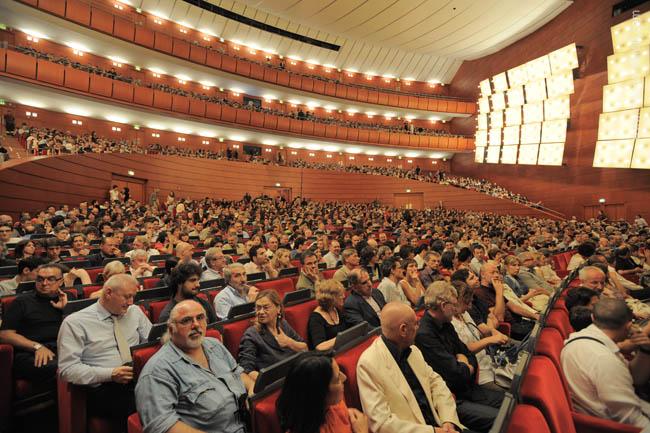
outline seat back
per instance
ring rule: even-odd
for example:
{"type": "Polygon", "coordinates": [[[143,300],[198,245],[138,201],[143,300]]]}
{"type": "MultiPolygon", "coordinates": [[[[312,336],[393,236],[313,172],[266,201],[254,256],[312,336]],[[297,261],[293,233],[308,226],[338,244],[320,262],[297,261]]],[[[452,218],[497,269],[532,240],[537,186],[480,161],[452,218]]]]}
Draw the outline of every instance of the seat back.
{"type": "Polygon", "coordinates": [[[547,327],[551,327],[557,329],[560,333],[563,339],[564,340],[574,331],[569,321],[569,317],[567,313],[560,309],[554,309],[549,313],[545,323],[547,327]]]}
{"type": "Polygon", "coordinates": [[[143,281],[143,289],[146,290],[155,288],[161,278],[157,277],[146,277],[143,281]]]}
{"type": "Polygon", "coordinates": [[[104,286],[100,285],[86,285],[88,286],[83,286],[82,291],[83,289],[83,297],[85,298],[89,298],[91,294],[100,290],[104,286]]]}
{"type": "Polygon", "coordinates": [[[538,408],[527,404],[519,404],[514,409],[510,419],[510,422],[506,431],[508,433],[551,433],[548,424],[545,419],[544,416],[538,408]]]}
{"type": "Polygon", "coordinates": [[[562,372],[561,361],[560,357],[562,349],[564,345],[564,341],[560,333],[557,329],[550,327],[543,329],[538,340],[536,347],[536,354],[549,358],[552,362],[561,379],[564,391],[570,406],[572,406],[567,382],[562,372]]]}
{"type": "Polygon", "coordinates": [[[87,268],[86,270],[90,278],[93,283],[96,283],[99,275],[103,272],[103,267],[95,267],[93,268],[87,268]]]}
{"type": "Polygon", "coordinates": [[[570,405],[565,394],[561,380],[551,360],[544,356],[534,356],[531,361],[521,387],[521,395],[523,403],[531,404],[540,409],[549,426],[552,433],[576,433],[575,426],[572,418],[570,405]]]}
{"type": "Polygon", "coordinates": [[[289,292],[294,291],[294,287],[293,282],[291,278],[282,278],[278,279],[260,282],[255,284],[255,285],[260,291],[268,289],[273,289],[279,294],[281,299],[283,298],[285,294],[289,292]]]}
{"type": "Polygon", "coordinates": [[[279,386],[275,391],[259,398],[253,398],[251,401],[251,407],[252,427],[254,433],[283,433],[281,428],[276,409],[276,403],[281,391],[279,386]]]}
{"type": "Polygon", "coordinates": [[[334,275],[338,269],[327,269],[322,272],[324,279],[329,279],[333,278],[334,275]]]}
{"type": "Polygon", "coordinates": [[[223,343],[235,359],[237,359],[239,350],[239,345],[242,337],[248,327],[251,326],[251,319],[253,316],[252,314],[230,321],[220,322],[221,331],[223,338],[223,343]]]}
{"type": "Polygon", "coordinates": [[[346,375],[347,379],[344,385],[344,391],[347,406],[351,408],[362,410],[357,382],[357,363],[362,353],[370,346],[377,336],[376,334],[372,334],[365,340],[359,344],[343,352],[335,354],[335,358],[341,371],[346,375]]]}
{"type": "Polygon", "coordinates": [[[304,341],[308,341],[308,327],[309,317],[311,313],[318,305],[316,300],[308,300],[308,301],[286,307],[285,310],[285,318],[294,330],[302,337],[304,341]]]}
{"type": "Polygon", "coordinates": [[[171,301],[168,299],[163,300],[155,301],[149,303],[149,309],[151,313],[151,319],[152,323],[158,323],[159,318],[162,312],[167,305],[171,301]]]}
{"type": "Polygon", "coordinates": [[[131,348],[131,353],[133,362],[133,366],[134,380],[136,381],[140,374],[146,363],[161,347],[160,342],[156,340],[156,342],[147,343],[131,348]]]}

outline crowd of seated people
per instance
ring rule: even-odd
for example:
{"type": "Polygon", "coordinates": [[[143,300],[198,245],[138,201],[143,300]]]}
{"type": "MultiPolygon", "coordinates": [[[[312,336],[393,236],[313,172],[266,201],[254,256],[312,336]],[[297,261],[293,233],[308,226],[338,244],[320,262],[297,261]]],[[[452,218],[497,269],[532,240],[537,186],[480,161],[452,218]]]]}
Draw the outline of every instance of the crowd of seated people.
{"type": "MultiPolygon", "coordinates": [[[[229,149],[225,152],[216,152],[205,149],[187,148],[157,144],[153,144],[143,147],[126,140],[117,140],[101,137],[94,133],[74,135],[68,131],[44,128],[36,128],[23,124],[16,131],[16,136],[25,143],[26,149],[34,154],[60,155],[65,154],[100,153],[153,154],[213,159],[238,159],[239,155],[229,149]]],[[[540,207],[540,203],[533,203],[524,196],[487,181],[455,176],[442,171],[424,172],[418,165],[410,170],[397,167],[384,167],[365,165],[345,165],[337,163],[316,163],[298,159],[287,162],[283,160],[271,160],[261,157],[250,156],[247,162],[324,170],[379,175],[449,185],[478,191],[496,197],[503,198],[534,207],[540,207]]]]}
{"type": "MultiPolygon", "coordinates": [[[[382,333],[358,360],[357,379],[364,414],[347,410],[337,391],[345,379],[329,359],[306,353],[292,369],[297,372],[303,362],[321,364],[318,388],[333,390],[317,398],[319,415],[308,422],[349,427],[323,431],[396,432],[423,429],[425,424],[446,431],[489,431],[511,378],[518,355],[517,341],[525,340],[561,281],[547,262],[548,253],[575,247],[575,241],[608,239],[609,250],[588,257],[580,271],[581,291],[567,308],[592,308],[601,300],[618,300],[634,309],[629,319],[648,318],[641,278],[650,258],[648,229],[624,222],[555,220],[441,209],[401,210],[372,203],[314,202],[299,197],[291,201],[246,195],[241,201],[179,199],[172,193],[161,199],[157,197],[144,204],[113,193],[110,201],[48,208],[35,213],[23,212],[18,220],[0,215],[1,266],[17,266],[16,277],[0,282],[5,294],[14,294],[18,284],[34,279],[36,288],[18,296],[3,314],[0,343],[14,345],[16,376],[53,388],[57,367],[62,380],[90,387],[87,407],[91,414],[112,419],[116,429],[124,429],[127,416],[137,410],[147,431],[166,432],[180,423],[210,431],[243,431],[241,396],[250,391],[261,370],[289,357],[313,349],[326,351],[332,348],[338,332],[365,321],[382,333]],[[152,324],[132,299],[142,287],[136,276],[153,269],[147,259],[164,250],[170,253],[163,282],[168,289],[169,300],[156,321],[169,324],[165,344],[146,366],[135,386],[128,347],[146,341],[152,324]],[[318,306],[310,315],[305,339],[285,320],[283,301],[274,289],[259,289],[247,281],[247,275],[262,274],[264,279],[277,277],[280,266],[295,266],[298,259],[300,288],[312,290],[318,306]],[[68,288],[84,280],[66,266],[67,255],[102,267],[105,280],[96,304],[63,318],[62,311],[68,302],[68,288]],[[229,353],[220,342],[205,337],[207,324],[227,318],[230,308],[251,302],[254,320],[241,339],[236,357],[229,353]],[[226,285],[211,302],[198,295],[203,275],[222,276],[226,285]],[[612,282],[608,262],[617,276],[632,266],[640,288],[633,290],[612,282]],[[317,264],[336,271],[325,278],[317,264]],[[424,311],[419,330],[415,310],[424,311]],[[236,256],[249,259],[246,265],[231,260],[236,256]],[[210,410],[221,405],[235,410],[210,410]],[[126,266],[117,260],[129,256],[126,266]],[[507,324],[509,336],[500,331],[507,324]]],[[[278,406],[281,424],[292,431],[308,431],[303,416],[291,415],[284,404],[295,404],[296,384],[287,379],[278,406]]],[[[644,330],[627,338],[607,332],[621,352],[642,358],[650,347],[644,330]]],[[[606,318],[620,310],[618,305],[605,308],[595,326],[630,326],[606,318]]],[[[599,415],[643,425],[643,415],[625,418],[619,408],[599,415]]],[[[634,367],[634,383],[647,383],[644,369],[634,367]]],[[[625,404],[642,405],[629,394],[625,404]]]]}
{"type": "Polygon", "coordinates": [[[107,69],[88,64],[82,64],[67,57],[39,51],[32,47],[16,46],[16,51],[28,55],[104,77],[129,83],[135,86],[145,87],[171,94],[198,99],[208,102],[225,105],[235,108],[240,108],[278,116],[312,121],[326,124],[357,128],[406,133],[410,134],[457,137],[462,136],[449,133],[443,130],[419,127],[414,127],[410,123],[390,125],[378,123],[356,121],[343,118],[337,118],[335,114],[330,114],[326,117],[321,117],[307,110],[286,111],[264,107],[257,105],[252,102],[245,104],[229,99],[225,93],[215,96],[171,86],[164,83],[148,82],[117,72],[115,68],[107,69]]]}

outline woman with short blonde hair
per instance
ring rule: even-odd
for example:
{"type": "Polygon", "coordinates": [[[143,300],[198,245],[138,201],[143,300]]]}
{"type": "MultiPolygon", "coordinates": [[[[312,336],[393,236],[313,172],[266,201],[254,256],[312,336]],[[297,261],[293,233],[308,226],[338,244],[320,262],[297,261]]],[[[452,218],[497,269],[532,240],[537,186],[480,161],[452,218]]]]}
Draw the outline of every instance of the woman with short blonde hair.
{"type": "Polygon", "coordinates": [[[317,282],[315,288],[315,295],[318,305],[314,311],[309,315],[308,330],[308,342],[310,349],[323,350],[329,350],[333,348],[337,334],[346,328],[344,321],[340,318],[340,312],[343,308],[343,304],[345,299],[345,289],[339,281],[332,279],[328,279],[317,282]]]}

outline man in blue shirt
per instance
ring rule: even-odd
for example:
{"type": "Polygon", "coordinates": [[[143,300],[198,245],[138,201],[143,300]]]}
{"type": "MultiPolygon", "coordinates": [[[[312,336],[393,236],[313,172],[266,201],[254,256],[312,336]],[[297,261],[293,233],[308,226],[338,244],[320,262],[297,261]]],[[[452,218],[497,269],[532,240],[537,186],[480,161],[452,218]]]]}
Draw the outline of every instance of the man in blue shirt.
{"type": "Polygon", "coordinates": [[[146,433],[160,433],[197,430],[208,433],[246,433],[244,403],[248,390],[252,390],[254,383],[220,342],[211,338],[205,338],[207,325],[205,309],[198,303],[189,299],[179,303],[172,309],[168,322],[168,332],[163,338],[166,343],[146,364],[138,380],[136,388],[136,405],[146,433]]]}
{"type": "Polygon", "coordinates": [[[254,286],[246,285],[247,279],[245,268],[241,263],[232,263],[224,269],[224,279],[227,285],[225,288],[218,293],[214,300],[214,309],[219,320],[223,320],[227,318],[229,312],[232,307],[254,301],[259,290],[254,286]]]}

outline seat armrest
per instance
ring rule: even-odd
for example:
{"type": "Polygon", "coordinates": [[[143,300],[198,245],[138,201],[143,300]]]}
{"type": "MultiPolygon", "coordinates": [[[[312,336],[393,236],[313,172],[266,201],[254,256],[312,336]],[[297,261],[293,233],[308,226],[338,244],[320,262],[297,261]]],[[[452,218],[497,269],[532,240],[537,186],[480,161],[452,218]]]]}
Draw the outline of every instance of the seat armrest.
{"type": "Polygon", "coordinates": [[[610,433],[614,432],[621,433],[638,433],[642,430],[640,428],[629,424],[624,424],[614,421],[575,412],[572,412],[572,416],[574,421],[575,427],[577,433],[610,433]]]}
{"type": "Polygon", "coordinates": [[[65,381],[57,373],[58,415],[59,413],[59,433],[85,433],[87,429],[86,394],[85,388],[65,381]]]}

